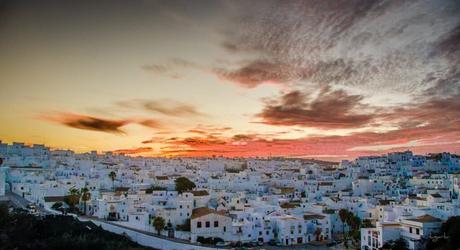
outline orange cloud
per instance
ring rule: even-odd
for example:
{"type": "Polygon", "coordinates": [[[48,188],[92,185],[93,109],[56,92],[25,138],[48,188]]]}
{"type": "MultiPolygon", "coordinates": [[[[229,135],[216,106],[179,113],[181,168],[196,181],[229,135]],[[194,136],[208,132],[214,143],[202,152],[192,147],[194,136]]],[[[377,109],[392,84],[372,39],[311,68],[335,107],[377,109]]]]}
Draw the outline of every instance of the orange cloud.
{"type": "Polygon", "coordinates": [[[138,148],[126,149],[122,149],[114,150],[113,153],[115,154],[119,154],[134,155],[144,153],[151,153],[153,150],[153,148],[149,147],[140,147],[138,148]]]}
{"type": "Polygon", "coordinates": [[[363,97],[359,95],[350,95],[342,90],[332,90],[328,87],[322,88],[317,97],[313,99],[308,95],[299,91],[292,91],[283,95],[277,100],[267,102],[263,110],[256,116],[262,119],[262,123],[273,125],[277,125],[290,126],[295,125],[307,127],[312,127],[324,129],[349,128],[361,127],[372,121],[376,116],[375,114],[365,113],[358,113],[357,109],[363,110],[364,105],[361,104],[363,97]]]}

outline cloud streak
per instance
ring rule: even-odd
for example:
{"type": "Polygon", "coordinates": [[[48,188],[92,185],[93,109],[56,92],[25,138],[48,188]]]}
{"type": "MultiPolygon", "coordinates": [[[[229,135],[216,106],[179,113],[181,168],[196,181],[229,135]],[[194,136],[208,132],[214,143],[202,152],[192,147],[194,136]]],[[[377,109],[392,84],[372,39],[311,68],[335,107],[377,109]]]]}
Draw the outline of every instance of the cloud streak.
{"type": "Polygon", "coordinates": [[[350,95],[342,90],[332,90],[328,87],[325,87],[319,91],[317,96],[313,98],[310,96],[297,90],[286,93],[277,100],[273,100],[267,101],[263,110],[256,116],[262,119],[262,123],[273,125],[293,126],[294,125],[324,129],[347,128],[355,128],[365,126],[374,119],[374,115],[369,113],[362,113],[366,106],[361,103],[363,97],[359,95],[350,95]]]}
{"type": "Polygon", "coordinates": [[[239,68],[215,70],[216,74],[220,77],[250,88],[269,82],[285,83],[300,82],[307,84],[320,84],[346,86],[361,89],[379,88],[383,92],[403,92],[410,95],[422,92],[439,82],[449,79],[459,79],[458,58],[459,45],[460,7],[459,1],[449,0],[432,2],[420,1],[327,1],[274,1],[252,2],[248,4],[234,4],[234,24],[225,35],[222,46],[233,54],[248,55],[250,59],[239,68]]]}
{"type": "Polygon", "coordinates": [[[205,116],[205,114],[201,112],[193,105],[178,101],[169,99],[162,99],[160,100],[131,100],[118,102],[117,105],[126,108],[134,109],[141,108],[147,111],[168,116],[178,117],[191,116],[205,116]]]}
{"type": "Polygon", "coordinates": [[[149,147],[140,147],[138,148],[124,149],[120,149],[112,151],[115,154],[135,155],[145,153],[151,153],[153,150],[153,148],[149,147]]]}
{"type": "Polygon", "coordinates": [[[156,128],[160,127],[160,123],[158,121],[150,119],[142,119],[138,120],[132,119],[109,119],[91,116],[71,113],[61,112],[56,113],[44,115],[39,115],[38,118],[44,120],[49,121],[63,125],[69,127],[78,129],[94,131],[110,133],[115,134],[126,134],[122,129],[123,126],[133,123],[136,123],[147,127],[156,128]]]}

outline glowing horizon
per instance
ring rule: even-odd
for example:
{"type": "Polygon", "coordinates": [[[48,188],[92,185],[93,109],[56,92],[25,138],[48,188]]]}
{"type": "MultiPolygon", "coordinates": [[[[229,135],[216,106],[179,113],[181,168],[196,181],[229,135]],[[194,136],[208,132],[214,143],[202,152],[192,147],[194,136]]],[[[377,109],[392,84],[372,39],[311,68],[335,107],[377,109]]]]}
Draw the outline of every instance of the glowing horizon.
{"type": "Polygon", "coordinates": [[[355,158],[362,155],[379,155],[394,151],[410,150],[418,154],[445,152],[460,154],[460,5],[458,1],[323,1],[202,1],[198,2],[176,1],[20,1],[3,1],[0,5],[0,85],[0,140],[9,143],[16,141],[84,152],[95,150],[123,152],[132,155],[155,156],[194,156],[259,157],[278,156],[334,160],[355,158]]]}

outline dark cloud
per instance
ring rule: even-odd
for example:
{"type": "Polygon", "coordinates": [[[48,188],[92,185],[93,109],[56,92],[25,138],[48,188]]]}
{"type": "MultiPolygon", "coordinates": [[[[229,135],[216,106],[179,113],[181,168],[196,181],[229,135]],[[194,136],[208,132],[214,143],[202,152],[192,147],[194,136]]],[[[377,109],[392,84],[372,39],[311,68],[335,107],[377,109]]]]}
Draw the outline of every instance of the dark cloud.
{"type": "Polygon", "coordinates": [[[200,145],[213,145],[226,144],[227,142],[220,137],[209,135],[205,136],[197,137],[175,138],[175,140],[170,140],[170,142],[168,143],[179,145],[195,146],[200,145]]]}
{"type": "Polygon", "coordinates": [[[40,116],[40,118],[62,124],[66,126],[79,129],[96,131],[112,133],[124,133],[121,129],[122,126],[126,125],[131,122],[127,120],[113,120],[95,117],[83,115],[68,113],[57,113],[50,115],[44,115],[40,116]]]}
{"type": "Polygon", "coordinates": [[[232,81],[240,84],[245,87],[252,88],[257,86],[263,83],[284,83],[299,79],[299,78],[287,65],[283,65],[279,63],[259,60],[249,63],[234,71],[221,68],[219,69],[215,69],[214,72],[220,77],[224,79],[232,81]]]}
{"type": "Polygon", "coordinates": [[[182,70],[187,69],[192,69],[199,70],[203,69],[201,65],[179,58],[173,58],[165,63],[159,64],[151,63],[153,64],[147,64],[140,67],[145,72],[154,74],[159,75],[163,75],[171,78],[178,79],[183,77],[182,70]]]}
{"type": "Polygon", "coordinates": [[[155,140],[151,139],[147,139],[149,140],[145,140],[140,143],[144,144],[150,144],[155,142],[155,140]]]}
{"type": "Polygon", "coordinates": [[[164,99],[160,100],[134,100],[118,102],[117,105],[127,108],[142,108],[148,111],[158,113],[169,116],[175,116],[179,117],[184,116],[202,116],[206,115],[200,112],[199,112],[195,106],[185,103],[169,99],[164,99]]]}
{"type": "Polygon", "coordinates": [[[277,100],[267,101],[265,106],[261,113],[256,116],[261,118],[263,123],[273,125],[283,125],[290,126],[295,125],[307,127],[312,127],[324,129],[349,128],[354,128],[363,126],[372,121],[375,115],[368,113],[363,113],[364,106],[361,102],[363,97],[359,95],[350,95],[342,90],[332,90],[328,87],[323,87],[316,97],[312,97],[299,91],[295,91],[289,92],[283,95],[277,100]]]}
{"type": "Polygon", "coordinates": [[[142,119],[144,120],[140,120],[136,123],[138,123],[144,126],[152,128],[161,128],[162,126],[160,122],[156,120],[150,119],[142,119]]]}
{"type": "Polygon", "coordinates": [[[155,128],[160,127],[159,122],[150,119],[148,120],[121,119],[117,120],[77,114],[59,112],[61,113],[56,113],[44,115],[41,115],[37,118],[57,123],[73,128],[95,131],[111,133],[118,134],[123,134],[125,133],[121,128],[126,125],[132,123],[137,123],[144,126],[155,128]]]}
{"type": "Polygon", "coordinates": [[[144,153],[148,153],[153,151],[153,148],[149,147],[138,147],[140,148],[122,149],[114,150],[113,153],[117,154],[134,155],[144,153]]]}
{"type": "Polygon", "coordinates": [[[266,82],[286,83],[299,81],[306,84],[346,85],[365,90],[378,88],[381,92],[390,91],[412,95],[420,94],[431,87],[438,81],[444,81],[444,87],[452,87],[452,78],[458,76],[458,63],[455,59],[459,47],[458,36],[458,28],[460,24],[460,3],[454,0],[431,1],[327,1],[266,1],[234,4],[234,24],[224,34],[223,47],[233,53],[252,58],[252,62],[247,62],[235,69],[216,69],[215,73],[219,76],[247,87],[253,87],[266,82]]]}

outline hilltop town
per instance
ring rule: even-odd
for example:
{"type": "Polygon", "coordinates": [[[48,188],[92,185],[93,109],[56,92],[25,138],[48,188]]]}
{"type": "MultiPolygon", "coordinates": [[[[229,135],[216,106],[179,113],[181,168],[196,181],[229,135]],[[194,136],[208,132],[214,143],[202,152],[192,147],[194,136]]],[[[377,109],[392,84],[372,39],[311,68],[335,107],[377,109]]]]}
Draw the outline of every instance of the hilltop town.
{"type": "Polygon", "coordinates": [[[409,249],[423,249],[430,238],[438,233],[443,223],[451,217],[460,215],[459,189],[460,185],[460,157],[449,153],[417,155],[410,151],[389,153],[381,156],[364,156],[351,161],[346,160],[336,163],[297,159],[269,158],[158,158],[134,157],[108,152],[100,155],[96,152],[76,153],[70,150],[51,150],[43,145],[28,146],[23,143],[0,144],[0,157],[2,161],[0,175],[0,197],[13,197],[26,200],[29,204],[27,208],[37,214],[69,214],[84,220],[90,220],[110,231],[145,233],[152,237],[178,244],[186,244],[188,249],[200,249],[210,245],[219,247],[244,245],[253,246],[273,245],[280,246],[315,244],[324,245],[341,243],[363,249],[377,249],[404,238],[409,249]]]}

